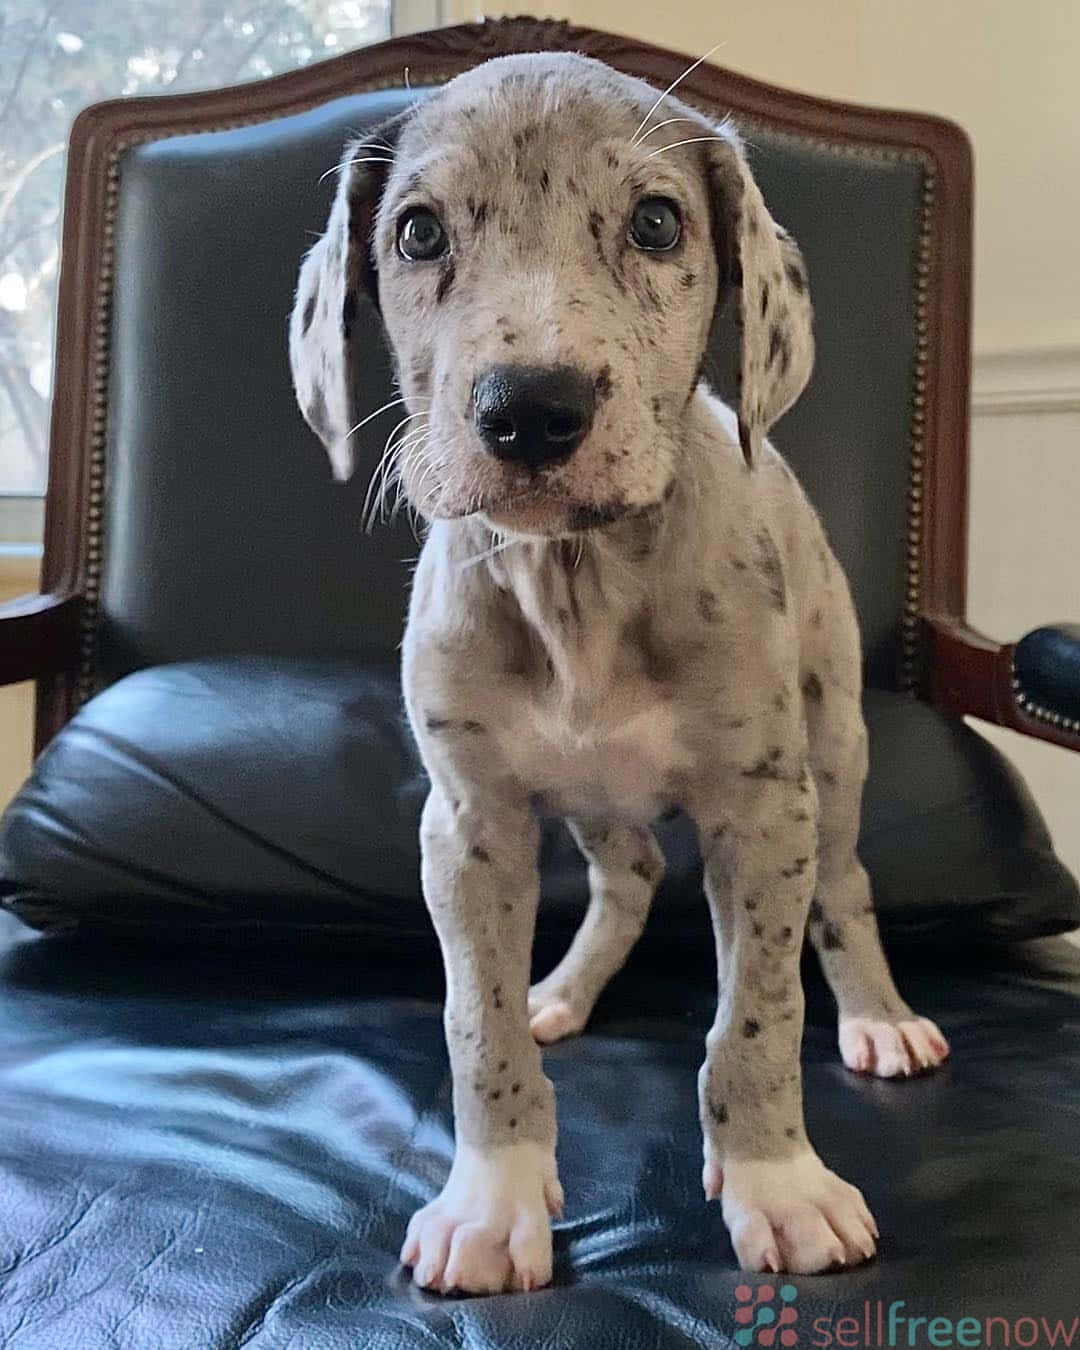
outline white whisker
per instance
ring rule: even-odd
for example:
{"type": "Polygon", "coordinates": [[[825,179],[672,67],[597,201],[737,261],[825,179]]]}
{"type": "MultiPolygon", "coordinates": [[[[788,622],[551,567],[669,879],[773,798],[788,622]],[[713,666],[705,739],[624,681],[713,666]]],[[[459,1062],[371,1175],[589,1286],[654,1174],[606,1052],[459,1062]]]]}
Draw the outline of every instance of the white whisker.
{"type": "Polygon", "coordinates": [[[646,154],[645,158],[651,158],[670,150],[692,144],[706,142],[718,142],[729,144],[728,138],[716,135],[711,135],[684,139],[661,147],[646,154]]]}
{"type": "Polygon", "coordinates": [[[346,438],[350,437],[358,430],[382,413],[396,406],[405,404],[406,399],[400,396],[389,401],[366,416],[346,433],[346,438]]]}
{"type": "Polygon", "coordinates": [[[656,100],[647,113],[631,139],[631,144],[635,144],[639,136],[656,110],[667,96],[688,76],[718,50],[726,44],[726,40],[715,45],[701,57],[679,75],[656,100]]]}
{"type": "Polygon", "coordinates": [[[651,127],[640,136],[633,144],[640,146],[647,138],[660,129],[669,125],[680,123],[686,123],[700,126],[700,122],[698,119],[683,117],[673,117],[660,122],[651,127]]]}
{"type": "Polygon", "coordinates": [[[384,156],[368,156],[364,157],[353,158],[331,167],[322,174],[317,181],[320,185],[326,178],[333,174],[343,172],[344,170],[359,164],[380,163],[393,164],[395,159],[384,156]]]}

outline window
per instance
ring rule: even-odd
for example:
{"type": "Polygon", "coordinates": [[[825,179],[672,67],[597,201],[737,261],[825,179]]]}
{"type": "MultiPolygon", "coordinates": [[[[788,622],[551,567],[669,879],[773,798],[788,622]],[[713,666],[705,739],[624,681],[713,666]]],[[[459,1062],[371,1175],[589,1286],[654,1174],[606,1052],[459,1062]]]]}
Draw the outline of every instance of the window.
{"type": "MultiPolygon", "coordinates": [[[[385,38],[391,32],[391,0],[135,0],[9,0],[0,10],[0,549],[33,545],[40,539],[40,497],[46,480],[50,396],[66,138],[74,115],[86,104],[119,95],[144,95],[227,85],[270,75],[385,38]]],[[[392,7],[398,30],[435,26],[439,0],[398,0],[392,7]]]]}

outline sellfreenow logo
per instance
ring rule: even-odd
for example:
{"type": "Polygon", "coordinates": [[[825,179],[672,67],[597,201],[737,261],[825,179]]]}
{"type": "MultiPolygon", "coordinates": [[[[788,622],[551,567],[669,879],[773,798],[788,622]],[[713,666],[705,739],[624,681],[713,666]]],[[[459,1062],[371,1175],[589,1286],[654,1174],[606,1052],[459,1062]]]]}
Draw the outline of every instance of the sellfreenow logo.
{"type": "Polygon", "coordinates": [[[738,1305],[735,1311],[735,1320],[738,1325],[734,1335],[735,1343],[741,1347],[747,1347],[754,1343],[767,1347],[774,1346],[777,1342],[784,1347],[794,1347],[798,1340],[795,1324],[798,1316],[794,1303],[797,1297],[797,1290],[792,1284],[783,1284],[777,1291],[772,1284],[759,1285],[756,1291],[749,1285],[736,1286],[735,1295],[738,1305]],[[773,1304],[778,1292],[780,1303],[779,1314],[773,1304]]]}
{"type": "Polygon", "coordinates": [[[864,1302],[861,1316],[818,1316],[810,1323],[808,1344],[821,1350],[839,1346],[846,1350],[955,1350],[980,1350],[984,1347],[1018,1347],[1022,1350],[1038,1347],[1080,1348],[1080,1317],[1049,1319],[1043,1316],[1022,1316],[1017,1318],[964,1316],[957,1319],[946,1316],[917,1316],[907,1312],[906,1300],[894,1300],[887,1304],[879,1300],[864,1302]]]}

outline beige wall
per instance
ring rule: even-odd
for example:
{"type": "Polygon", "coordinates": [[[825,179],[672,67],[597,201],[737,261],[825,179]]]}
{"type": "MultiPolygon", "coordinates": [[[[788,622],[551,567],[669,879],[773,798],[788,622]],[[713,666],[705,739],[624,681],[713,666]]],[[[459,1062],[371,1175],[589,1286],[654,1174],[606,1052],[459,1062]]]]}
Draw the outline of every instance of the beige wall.
{"type": "MultiPolygon", "coordinates": [[[[937,112],[961,121],[973,139],[976,157],[976,296],[971,573],[971,617],[995,636],[1011,637],[1040,622],[1080,614],[1080,534],[1073,523],[1080,494],[1080,300],[1080,83],[1075,66],[1080,47],[1080,4],[1067,0],[853,0],[686,0],[666,7],[653,0],[572,0],[484,5],[472,0],[444,0],[448,22],[474,18],[482,11],[546,14],[633,35],[697,56],[721,41],[715,62],[772,82],[831,97],[937,112]]],[[[1048,817],[1061,852],[1080,872],[1080,758],[1006,733],[993,732],[1026,774],[1048,817]]],[[[0,802],[8,784],[22,775],[28,754],[26,691],[0,691],[0,802]]]]}
{"type": "MultiPolygon", "coordinates": [[[[31,757],[33,687],[30,683],[0,688],[0,810],[25,777],[31,757]]],[[[35,591],[38,584],[36,563],[26,559],[0,557],[0,605],[20,594],[35,591]]]]}

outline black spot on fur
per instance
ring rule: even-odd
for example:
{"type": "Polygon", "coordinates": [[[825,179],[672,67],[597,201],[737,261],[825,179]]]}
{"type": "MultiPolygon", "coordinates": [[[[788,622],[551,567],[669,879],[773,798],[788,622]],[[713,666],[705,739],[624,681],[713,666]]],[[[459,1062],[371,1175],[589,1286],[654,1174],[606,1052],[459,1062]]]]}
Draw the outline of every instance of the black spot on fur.
{"type": "Polygon", "coordinates": [[[717,1102],[713,1099],[709,1097],[708,1102],[708,1108],[711,1119],[717,1125],[725,1125],[728,1121],[728,1110],[725,1103],[717,1102]]]}
{"type": "Polygon", "coordinates": [[[823,696],[823,687],[819,676],[814,672],[809,672],[805,677],[802,683],[802,691],[806,699],[814,703],[821,703],[823,696]]]}
{"type": "Polygon", "coordinates": [[[734,730],[746,727],[748,719],[745,717],[733,717],[725,719],[722,724],[725,728],[734,730]]]}
{"type": "Polygon", "coordinates": [[[776,710],[782,712],[787,710],[789,705],[789,698],[786,690],[780,690],[774,696],[773,701],[773,705],[776,710]]]}
{"type": "Polygon", "coordinates": [[[499,1100],[501,1096],[501,1089],[494,1089],[489,1092],[489,1099],[493,1101],[499,1100]]]}
{"type": "Polygon", "coordinates": [[[781,928],[779,937],[781,942],[789,942],[793,934],[793,930],[791,926],[786,925],[781,928]]]}
{"type": "Polygon", "coordinates": [[[349,289],[344,298],[342,312],[342,329],[343,335],[346,340],[350,338],[352,326],[355,319],[358,307],[358,298],[355,291],[349,289]]]}
{"type": "Polygon", "coordinates": [[[598,245],[602,239],[603,227],[603,217],[598,211],[593,210],[589,212],[588,221],[588,227],[591,235],[598,245]]]}
{"type": "Polygon", "coordinates": [[[508,1122],[510,1129],[516,1128],[517,1124],[517,1120],[515,1117],[511,1117],[508,1122]]]}
{"type": "Polygon", "coordinates": [[[568,190],[571,195],[578,195],[579,191],[576,181],[572,175],[567,178],[567,186],[568,190]]]}
{"type": "Polygon", "coordinates": [[[752,925],[752,930],[753,936],[759,938],[764,935],[764,925],[756,920],[752,925]]]}
{"type": "Polygon", "coordinates": [[[760,898],[757,894],[748,896],[744,900],[744,907],[749,912],[753,912],[757,909],[760,902],[760,898]]]}
{"type": "Polygon", "coordinates": [[[787,878],[791,878],[803,875],[810,860],[808,856],[805,856],[796,858],[791,866],[786,868],[781,868],[781,876],[787,878]]]}
{"type": "Polygon", "coordinates": [[[640,654],[643,670],[647,678],[657,682],[663,682],[673,679],[677,672],[679,664],[673,652],[659,641],[654,628],[652,612],[648,606],[644,606],[625,626],[623,635],[624,639],[637,648],[640,654]]]}
{"type": "Polygon", "coordinates": [[[767,360],[767,364],[770,368],[782,353],[786,343],[786,338],[782,328],[779,324],[774,324],[771,329],[767,360]]]}
{"type": "Polygon", "coordinates": [[[703,588],[698,590],[697,599],[697,609],[700,616],[706,623],[715,623],[719,617],[719,607],[716,595],[709,589],[703,588]]]}
{"type": "Polygon", "coordinates": [[[787,262],[785,269],[788,278],[793,288],[800,294],[806,290],[806,279],[800,267],[794,262],[787,262]]]}
{"type": "Polygon", "coordinates": [[[824,914],[823,908],[819,900],[815,898],[811,901],[808,913],[809,921],[813,923],[823,922],[824,914]]]}
{"type": "Polygon", "coordinates": [[[749,1039],[756,1037],[760,1031],[760,1024],[757,1020],[748,1018],[743,1022],[742,1033],[743,1037],[749,1039]]]}
{"type": "Polygon", "coordinates": [[[742,770],[742,776],[750,779],[771,780],[780,780],[783,775],[776,763],[762,757],[752,768],[742,770]]]}
{"type": "Polygon", "coordinates": [[[804,810],[797,810],[791,814],[792,821],[796,823],[803,823],[809,821],[810,818],[809,813],[804,810]]]}
{"type": "Polygon", "coordinates": [[[550,177],[546,168],[541,171],[539,178],[539,186],[542,193],[548,193],[550,186],[550,177]]]}
{"type": "Polygon", "coordinates": [[[302,333],[307,334],[312,323],[319,294],[317,284],[305,304],[302,317],[302,333]]]}
{"type": "Polygon", "coordinates": [[[613,386],[610,364],[605,364],[598,373],[594,381],[595,392],[598,400],[603,401],[609,398],[612,392],[613,386]]]}
{"type": "Polygon", "coordinates": [[[511,1093],[515,1095],[519,1093],[522,1085],[518,1082],[511,1085],[511,1093]]]}
{"type": "Polygon", "coordinates": [[[755,537],[757,552],[755,563],[756,569],[765,583],[775,608],[782,612],[786,611],[786,589],[780,552],[774,540],[768,530],[762,527],[755,537]]]}
{"type": "Polygon", "coordinates": [[[427,730],[433,732],[440,732],[448,730],[452,728],[454,724],[449,719],[439,718],[429,715],[425,716],[425,725],[427,730]]]}
{"type": "Polygon", "coordinates": [[[770,746],[767,750],[768,759],[772,762],[777,762],[783,757],[783,751],[782,747],[776,746],[770,746]]]}
{"type": "Polygon", "coordinates": [[[811,613],[810,623],[813,628],[820,629],[823,622],[823,614],[821,608],[817,608],[811,613]]]}
{"type": "Polygon", "coordinates": [[[789,1127],[791,1126],[785,1128],[785,1137],[791,1140],[797,1139],[797,1131],[795,1127],[789,1127]]]}
{"type": "Polygon", "coordinates": [[[691,289],[696,283],[697,278],[695,273],[689,270],[684,270],[680,276],[680,284],[683,289],[691,289]]]}
{"type": "Polygon", "coordinates": [[[761,316],[763,319],[767,313],[769,297],[769,289],[767,283],[763,283],[761,293],[761,306],[760,310],[761,316]]]}
{"type": "Polygon", "coordinates": [[[656,878],[656,869],[654,864],[650,860],[644,859],[637,859],[631,866],[631,873],[646,881],[651,882],[656,878]]]}
{"type": "Polygon", "coordinates": [[[830,787],[835,787],[837,780],[836,774],[833,771],[825,770],[820,771],[820,777],[824,784],[830,787]]]}
{"type": "Polygon", "coordinates": [[[493,1006],[497,1009],[503,1008],[502,995],[502,988],[501,984],[497,984],[493,987],[492,994],[493,1006]]]}
{"type": "Polygon", "coordinates": [[[473,845],[470,851],[471,857],[479,861],[486,863],[491,863],[490,854],[482,847],[478,845],[473,845]]]}
{"type": "Polygon", "coordinates": [[[483,733],[486,729],[484,725],[478,721],[472,720],[464,720],[461,724],[461,729],[466,732],[472,734],[476,734],[483,733]]]}
{"type": "MultiPolygon", "coordinates": [[[[622,504],[615,502],[576,506],[569,514],[567,523],[570,529],[580,531],[603,527],[612,523],[625,513],[625,509],[622,504]]],[[[571,600],[575,593],[571,590],[571,600]]]]}
{"type": "Polygon", "coordinates": [[[506,345],[513,345],[516,343],[518,335],[512,331],[508,330],[503,333],[503,340],[506,345]]]}
{"type": "Polygon", "coordinates": [[[738,572],[746,572],[748,565],[744,560],[732,557],[731,561],[733,566],[738,572]]]}
{"type": "Polygon", "coordinates": [[[437,303],[441,303],[449,292],[453,285],[455,279],[456,271],[454,262],[450,259],[442,268],[436,290],[435,298],[437,303]]]}
{"type": "Polygon", "coordinates": [[[673,477],[666,486],[663,492],[663,501],[668,501],[673,497],[676,490],[676,482],[673,477]]]}
{"type": "Polygon", "coordinates": [[[835,923],[826,922],[822,932],[822,945],[825,950],[844,950],[845,946],[840,929],[835,923]]]}

